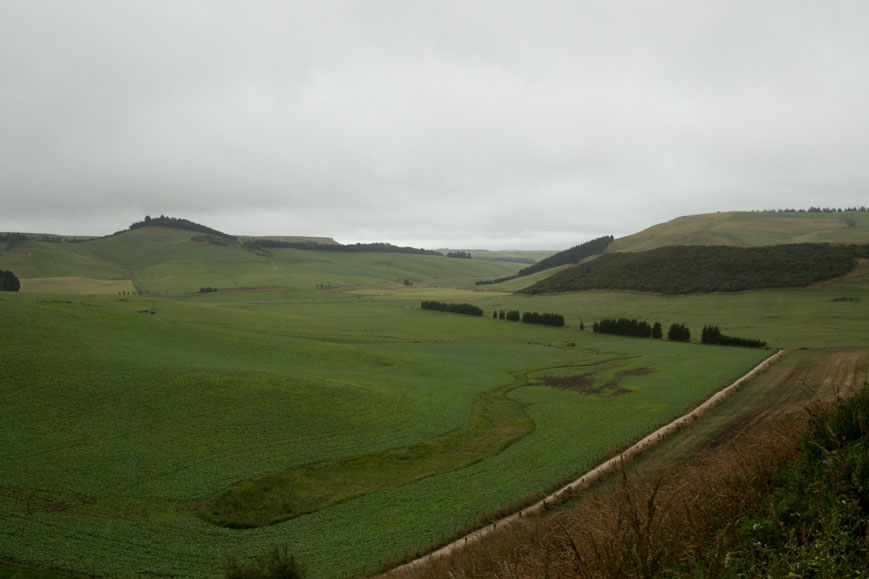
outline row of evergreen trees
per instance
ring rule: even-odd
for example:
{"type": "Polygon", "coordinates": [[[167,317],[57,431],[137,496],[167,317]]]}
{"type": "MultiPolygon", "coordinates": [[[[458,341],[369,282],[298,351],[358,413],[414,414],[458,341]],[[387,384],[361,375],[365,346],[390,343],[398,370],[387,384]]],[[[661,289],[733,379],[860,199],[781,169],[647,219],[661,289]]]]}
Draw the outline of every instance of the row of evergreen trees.
{"type": "Polygon", "coordinates": [[[517,310],[511,310],[507,311],[503,310],[493,312],[493,318],[510,321],[514,321],[518,322],[521,318],[520,312],[517,310]]]}
{"type": "Polygon", "coordinates": [[[563,315],[552,313],[546,313],[540,314],[536,312],[526,312],[522,314],[522,322],[527,323],[531,323],[556,327],[562,327],[566,324],[563,315]]]}
{"type": "Polygon", "coordinates": [[[0,291],[18,292],[20,288],[20,281],[11,270],[0,270],[0,291]]]}
{"type": "Polygon", "coordinates": [[[686,342],[690,341],[690,330],[683,324],[672,324],[668,331],[668,339],[672,341],[679,341],[686,342]]]}
{"type": "Polygon", "coordinates": [[[483,310],[480,308],[471,304],[465,303],[448,303],[431,300],[423,300],[421,303],[421,308],[423,309],[448,312],[468,315],[479,316],[483,316],[483,310]]]}
{"type": "Polygon", "coordinates": [[[762,348],[766,346],[765,342],[761,340],[746,338],[740,338],[721,334],[720,330],[718,326],[710,325],[706,325],[703,329],[701,336],[702,343],[744,347],[757,348],[762,348]]]}
{"type": "MultiPolygon", "coordinates": [[[[621,318],[606,318],[593,323],[593,332],[641,338],[651,338],[658,339],[663,337],[662,325],[657,321],[652,324],[644,320],[621,318]]],[[[685,325],[673,323],[670,327],[667,334],[668,339],[672,341],[690,341],[690,331],[685,325]]]]}
{"type": "Polygon", "coordinates": [[[622,318],[615,319],[609,318],[605,318],[593,324],[593,331],[595,332],[625,336],[645,338],[651,337],[656,338],[662,338],[662,330],[660,322],[650,324],[646,321],[642,320],[622,318]]]}
{"type": "Polygon", "coordinates": [[[244,242],[245,247],[253,249],[270,249],[283,248],[354,253],[372,252],[385,253],[397,253],[427,255],[444,256],[440,251],[405,246],[401,247],[384,242],[345,244],[322,244],[315,241],[288,241],[272,239],[252,239],[244,242]]]}
{"type": "Polygon", "coordinates": [[[462,251],[451,251],[446,254],[446,257],[454,258],[467,259],[472,259],[472,255],[468,252],[462,251]]]}
{"type": "Polygon", "coordinates": [[[503,310],[499,311],[495,310],[492,315],[493,319],[499,319],[503,320],[527,323],[531,323],[556,327],[563,327],[565,323],[564,315],[552,313],[525,312],[520,314],[519,310],[511,310],[507,311],[503,310]]]}
{"type": "Polygon", "coordinates": [[[830,213],[853,212],[865,212],[869,210],[866,206],[842,208],[818,207],[813,206],[806,209],[786,209],[764,210],[753,210],[752,213],[763,213],[767,212],[780,213],[830,213]]]}

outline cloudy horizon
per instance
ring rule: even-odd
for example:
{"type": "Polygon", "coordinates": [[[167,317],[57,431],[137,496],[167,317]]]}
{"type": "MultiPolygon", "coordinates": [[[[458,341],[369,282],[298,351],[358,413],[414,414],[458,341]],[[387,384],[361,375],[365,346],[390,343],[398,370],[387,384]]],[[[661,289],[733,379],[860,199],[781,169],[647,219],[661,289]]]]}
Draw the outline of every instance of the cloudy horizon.
{"type": "Polygon", "coordinates": [[[869,149],[869,4],[852,1],[772,1],[458,2],[414,3],[395,0],[302,2],[32,0],[0,3],[0,230],[105,236],[149,215],[179,216],[232,234],[321,236],[347,243],[380,241],[425,248],[562,249],[604,235],[624,236],[683,215],[729,211],[866,205],[869,149]]]}

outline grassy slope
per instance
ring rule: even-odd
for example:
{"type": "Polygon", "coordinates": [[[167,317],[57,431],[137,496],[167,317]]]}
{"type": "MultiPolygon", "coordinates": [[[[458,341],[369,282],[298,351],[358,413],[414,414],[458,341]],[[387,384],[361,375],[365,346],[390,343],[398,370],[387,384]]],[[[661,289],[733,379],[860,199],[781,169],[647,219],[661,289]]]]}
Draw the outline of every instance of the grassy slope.
{"type": "Polygon", "coordinates": [[[607,253],[631,251],[643,251],[668,245],[713,245],[760,246],[787,243],[866,243],[869,238],[869,212],[811,213],[742,212],[719,213],[684,216],[616,240],[607,248],[607,253]]]}
{"type": "Polygon", "coordinates": [[[118,284],[98,284],[65,279],[70,277],[98,280],[130,280],[137,288],[160,293],[195,292],[201,287],[235,288],[240,287],[272,286],[306,290],[321,284],[332,286],[368,285],[406,279],[440,285],[468,285],[477,279],[510,275],[520,268],[521,264],[467,260],[412,254],[351,253],[281,249],[273,250],[271,256],[246,251],[236,246],[219,246],[191,241],[197,233],[172,228],[144,227],[115,236],[73,244],[23,242],[10,251],[0,252],[0,269],[10,269],[23,281],[24,292],[30,287],[40,291],[114,293],[120,290],[118,284]],[[30,285],[26,280],[39,278],[44,280],[30,285]]]}

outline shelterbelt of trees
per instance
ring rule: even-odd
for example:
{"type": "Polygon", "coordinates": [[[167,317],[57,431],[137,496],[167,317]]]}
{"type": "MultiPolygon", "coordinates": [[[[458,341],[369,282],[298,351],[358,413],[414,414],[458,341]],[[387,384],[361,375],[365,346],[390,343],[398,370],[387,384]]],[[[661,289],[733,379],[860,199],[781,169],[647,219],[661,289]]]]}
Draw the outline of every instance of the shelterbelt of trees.
{"type": "Polygon", "coordinates": [[[534,294],[597,289],[637,290],[671,294],[752,290],[769,288],[798,287],[844,275],[855,267],[857,258],[869,258],[869,245],[838,245],[802,243],[748,248],[724,246],[669,246],[642,252],[604,254],[590,261],[562,271],[525,289],[521,293],[534,294]]]}

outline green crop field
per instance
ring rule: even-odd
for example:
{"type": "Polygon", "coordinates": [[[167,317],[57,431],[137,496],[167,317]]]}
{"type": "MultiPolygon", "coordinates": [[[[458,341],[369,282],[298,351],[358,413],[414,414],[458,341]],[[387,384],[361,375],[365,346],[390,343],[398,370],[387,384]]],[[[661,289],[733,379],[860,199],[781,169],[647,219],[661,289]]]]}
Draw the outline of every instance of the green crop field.
{"type": "Polygon", "coordinates": [[[845,278],[807,288],[670,297],[609,291],[522,297],[495,285],[477,289],[472,281],[512,274],[522,265],[406,254],[320,252],[278,248],[263,256],[238,248],[193,243],[188,232],[145,227],[116,237],[77,244],[22,243],[0,257],[0,269],[30,258],[27,279],[80,277],[131,282],[148,294],[90,289],[83,283],[63,293],[0,293],[2,371],[0,396],[0,559],[100,576],[219,577],[225,557],[252,558],[275,544],[286,544],[316,578],[375,571],[386,561],[448,536],[484,514],[523,497],[547,490],[595,464],[609,451],[678,416],[770,355],[771,351],[698,345],[701,326],[712,322],[728,334],[765,340],[774,347],[815,348],[867,345],[869,285],[865,265],[845,278]],[[695,335],[693,344],[609,336],[579,330],[579,322],[621,316],[688,325],[695,335]],[[240,500],[232,509],[264,516],[241,519],[240,528],[223,526],[209,506],[238,485],[250,485],[265,497],[260,505],[240,500]],[[564,314],[568,327],[555,328],[491,319],[493,310],[513,309],[564,314]],[[418,309],[420,300],[472,301],[487,313],[481,318],[418,309]],[[302,480],[314,490],[295,503],[270,487],[275,480],[302,480]],[[86,276],[62,260],[67,258],[94,264],[86,276]],[[315,497],[330,493],[338,498],[322,501],[315,497]]]}

